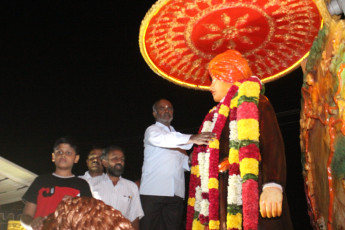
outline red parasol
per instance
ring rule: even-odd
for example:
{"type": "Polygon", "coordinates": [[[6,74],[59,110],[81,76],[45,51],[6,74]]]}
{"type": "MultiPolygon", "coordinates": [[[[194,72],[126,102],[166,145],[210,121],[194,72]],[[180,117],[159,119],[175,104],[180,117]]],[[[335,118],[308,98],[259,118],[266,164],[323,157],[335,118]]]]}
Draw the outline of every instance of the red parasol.
{"type": "Polygon", "coordinates": [[[321,18],[317,8],[312,0],[158,0],[147,13],[141,25],[139,38],[140,50],[146,62],[155,73],[177,84],[198,89],[207,89],[210,84],[207,69],[208,62],[216,55],[228,49],[235,49],[239,51],[247,58],[254,74],[264,82],[272,81],[283,76],[297,67],[303,59],[307,56],[309,51],[321,25],[321,18]]]}

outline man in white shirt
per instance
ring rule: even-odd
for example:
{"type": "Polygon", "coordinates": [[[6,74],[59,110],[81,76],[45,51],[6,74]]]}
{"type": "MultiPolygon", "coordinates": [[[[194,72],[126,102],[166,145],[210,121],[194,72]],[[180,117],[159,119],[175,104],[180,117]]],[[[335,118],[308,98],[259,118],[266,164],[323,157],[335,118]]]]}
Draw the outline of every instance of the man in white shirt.
{"type": "Polygon", "coordinates": [[[94,177],[91,181],[91,186],[93,193],[97,194],[96,198],[97,198],[121,212],[123,216],[130,220],[135,230],[139,230],[139,219],[143,217],[144,215],[141,205],[139,193],[137,185],[133,182],[128,180],[121,177],[124,171],[125,160],[125,156],[123,151],[121,147],[115,146],[111,146],[104,149],[101,157],[102,163],[107,173],[101,176],[100,175],[101,180],[94,180],[94,177]]]}
{"type": "Polygon", "coordinates": [[[140,195],[143,208],[145,215],[140,221],[140,228],[143,230],[176,230],[181,228],[185,191],[185,184],[184,171],[189,170],[188,162],[189,158],[185,150],[190,149],[193,144],[203,145],[208,143],[215,135],[211,133],[205,133],[193,135],[176,132],[170,124],[173,118],[173,106],[168,100],[160,99],[153,106],[153,113],[156,123],[147,128],[144,139],[144,160],[140,185],[140,195]]]}
{"type": "Polygon", "coordinates": [[[78,176],[81,178],[87,181],[94,177],[102,175],[104,170],[103,167],[102,163],[100,158],[102,154],[102,148],[94,146],[89,152],[89,153],[86,160],[86,164],[88,168],[88,172],[87,170],[84,175],[78,176]]]}
{"type": "Polygon", "coordinates": [[[101,178],[100,176],[104,175],[104,169],[101,160],[102,150],[103,152],[102,148],[95,146],[93,146],[89,153],[87,157],[86,163],[88,168],[88,172],[87,170],[84,175],[78,176],[81,178],[85,180],[89,183],[92,194],[94,198],[100,199],[100,198],[97,193],[94,192],[92,188],[92,184],[97,182],[98,180],[102,180],[102,176],[101,178]]]}

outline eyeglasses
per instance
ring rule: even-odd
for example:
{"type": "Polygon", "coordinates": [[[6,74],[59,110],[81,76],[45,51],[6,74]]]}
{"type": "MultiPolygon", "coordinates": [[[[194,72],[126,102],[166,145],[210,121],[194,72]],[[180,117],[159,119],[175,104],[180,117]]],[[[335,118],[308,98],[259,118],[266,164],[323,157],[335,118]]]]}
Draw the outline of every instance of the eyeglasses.
{"type": "Polygon", "coordinates": [[[57,150],[57,152],[56,150],[54,154],[57,155],[62,156],[63,155],[70,156],[74,154],[74,152],[68,151],[64,152],[61,150],[57,150]]]}

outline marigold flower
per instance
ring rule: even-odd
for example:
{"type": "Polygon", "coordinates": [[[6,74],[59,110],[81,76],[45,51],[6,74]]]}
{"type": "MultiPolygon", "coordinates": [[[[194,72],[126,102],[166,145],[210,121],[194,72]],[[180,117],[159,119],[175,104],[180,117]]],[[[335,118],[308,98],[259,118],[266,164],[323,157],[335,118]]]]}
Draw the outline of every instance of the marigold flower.
{"type": "Polygon", "coordinates": [[[223,115],[227,117],[229,113],[229,107],[225,105],[222,104],[220,107],[219,112],[219,114],[223,115]]]}
{"type": "Polygon", "coordinates": [[[195,202],[195,198],[189,198],[188,201],[188,205],[194,207],[195,202]]]}
{"type": "Polygon", "coordinates": [[[238,98],[240,97],[237,96],[235,97],[231,100],[230,107],[230,109],[232,109],[236,107],[237,107],[238,102],[238,98]]]}
{"type": "Polygon", "coordinates": [[[239,163],[239,153],[238,149],[232,148],[231,148],[229,152],[229,157],[228,159],[230,164],[237,163],[239,163]]]}
{"type": "Polygon", "coordinates": [[[213,140],[209,142],[209,148],[219,149],[219,140],[215,139],[213,139],[213,140]]]}
{"type": "Polygon", "coordinates": [[[218,221],[214,220],[210,220],[209,224],[209,228],[210,230],[213,229],[219,229],[220,222],[217,220],[218,221]]]}
{"type": "Polygon", "coordinates": [[[219,183],[217,178],[211,178],[209,179],[208,188],[211,189],[218,189],[218,187],[219,183]]]}
{"type": "Polygon", "coordinates": [[[199,220],[195,219],[194,218],[192,225],[192,229],[195,230],[204,230],[204,225],[201,224],[199,220]]]}
{"type": "Polygon", "coordinates": [[[194,176],[199,177],[200,176],[199,171],[199,165],[194,165],[196,166],[192,166],[191,169],[191,174],[196,175],[194,176]]]}
{"type": "Polygon", "coordinates": [[[260,93],[260,85],[256,82],[249,81],[244,81],[238,91],[238,94],[241,95],[248,97],[257,97],[260,93]]]}
{"type": "Polygon", "coordinates": [[[243,119],[238,121],[238,139],[241,140],[248,140],[259,141],[259,124],[258,120],[252,119],[243,119]]]}
{"type": "Polygon", "coordinates": [[[227,229],[242,229],[242,215],[241,213],[237,213],[236,215],[227,214],[227,229]]]}
{"type": "Polygon", "coordinates": [[[249,174],[258,175],[259,169],[259,163],[256,159],[250,158],[244,158],[240,163],[240,167],[241,177],[243,178],[244,175],[249,174]]]}

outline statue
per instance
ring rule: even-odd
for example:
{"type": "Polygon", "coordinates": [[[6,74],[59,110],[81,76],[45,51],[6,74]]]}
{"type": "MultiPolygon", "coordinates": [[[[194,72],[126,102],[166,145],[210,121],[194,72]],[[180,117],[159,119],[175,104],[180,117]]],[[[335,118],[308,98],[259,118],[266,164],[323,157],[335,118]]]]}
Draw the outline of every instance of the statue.
{"type": "Polygon", "coordinates": [[[284,190],[286,181],[286,170],[284,145],[274,111],[269,101],[263,94],[264,88],[260,80],[253,76],[247,62],[238,51],[228,50],[212,59],[209,64],[209,71],[212,81],[210,88],[215,102],[220,102],[206,116],[199,132],[215,132],[217,137],[206,146],[196,146],[192,154],[192,163],[187,214],[187,229],[293,229],[290,217],[287,201],[284,190]]]}

